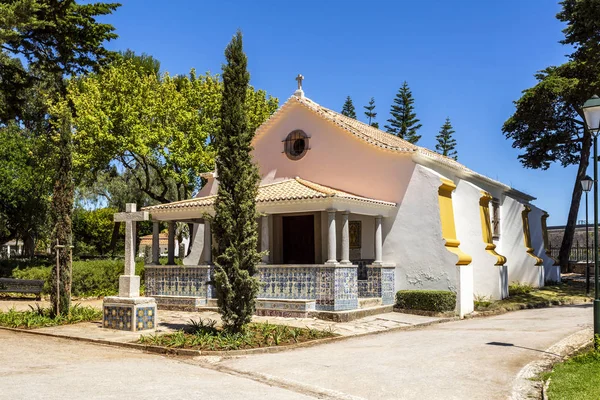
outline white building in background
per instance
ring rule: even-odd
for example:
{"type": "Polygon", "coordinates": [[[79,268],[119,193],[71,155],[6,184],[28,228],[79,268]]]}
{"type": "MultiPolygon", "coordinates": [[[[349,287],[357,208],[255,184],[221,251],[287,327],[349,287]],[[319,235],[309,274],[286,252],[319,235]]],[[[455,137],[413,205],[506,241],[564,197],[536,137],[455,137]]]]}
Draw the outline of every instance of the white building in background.
{"type": "MultiPolygon", "coordinates": [[[[546,255],[544,211],[531,205],[534,197],[478,173],[451,159],[323,107],[311,100],[299,89],[277,112],[255,132],[253,155],[262,176],[256,205],[262,216],[259,223],[260,247],[268,253],[259,269],[260,279],[266,284],[259,295],[258,311],[273,316],[286,307],[285,315],[355,309],[365,297],[381,298],[383,304],[391,304],[396,290],[403,289],[426,289],[449,290],[457,293],[457,311],[461,316],[473,311],[475,296],[488,296],[499,300],[507,295],[510,281],[543,287],[545,279],[560,280],[556,262],[546,255]]],[[[210,287],[188,291],[198,280],[206,281],[212,260],[212,242],[205,215],[212,214],[218,183],[216,173],[204,174],[207,182],[195,199],[144,208],[154,221],[195,222],[190,256],[184,262],[189,277],[193,268],[199,269],[186,287],[179,272],[155,266],[146,269],[147,291],[160,302],[172,304],[187,297],[210,297],[210,287]],[[169,282],[177,282],[182,291],[174,292],[169,282]],[[155,280],[172,289],[160,289],[152,284],[155,280]]]]}
{"type": "Polygon", "coordinates": [[[16,239],[14,239],[0,245],[0,258],[7,258],[18,257],[23,254],[23,243],[19,243],[16,239]]]}

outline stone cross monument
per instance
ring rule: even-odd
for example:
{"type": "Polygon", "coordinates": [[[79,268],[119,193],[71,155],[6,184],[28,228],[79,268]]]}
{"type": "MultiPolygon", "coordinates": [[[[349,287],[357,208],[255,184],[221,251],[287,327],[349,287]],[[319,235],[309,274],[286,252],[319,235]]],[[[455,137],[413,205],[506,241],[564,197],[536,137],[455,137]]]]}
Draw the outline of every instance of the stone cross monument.
{"type": "Polygon", "coordinates": [[[114,222],[125,222],[125,263],[124,274],[119,277],[119,296],[105,297],[103,304],[103,327],[108,328],[131,331],[154,329],[156,318],[156,306],[155,299],[150,297],[140,297],[140,277],[135,274],[135,245],[136,221],[142,221],[150,219],[148,212],[137,212],[135,203],[127,203],[125,213],[115,213],[114,222]]]}

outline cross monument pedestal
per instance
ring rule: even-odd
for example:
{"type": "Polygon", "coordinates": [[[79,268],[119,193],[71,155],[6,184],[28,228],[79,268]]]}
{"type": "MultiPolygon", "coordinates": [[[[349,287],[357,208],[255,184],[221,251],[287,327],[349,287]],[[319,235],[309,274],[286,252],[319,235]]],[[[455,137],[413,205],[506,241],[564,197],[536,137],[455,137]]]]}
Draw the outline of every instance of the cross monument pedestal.
{"type": "Polygon", "coordinates": [[[140,297],[140,277],[135,274],[135,221],[142,221],[150,219],[148,212],[136,212],[136,203],[127,203],[125,213],[115,213],[114,222],[125,222],[126,226],[125,233],[125,263],[124,274],[119,277],[119,296],[105,297],[103,303],[103,327],[120,330],[131,331],[154,329],[156,324],[156,303],[154,298],[148,297],[140,297]]]}

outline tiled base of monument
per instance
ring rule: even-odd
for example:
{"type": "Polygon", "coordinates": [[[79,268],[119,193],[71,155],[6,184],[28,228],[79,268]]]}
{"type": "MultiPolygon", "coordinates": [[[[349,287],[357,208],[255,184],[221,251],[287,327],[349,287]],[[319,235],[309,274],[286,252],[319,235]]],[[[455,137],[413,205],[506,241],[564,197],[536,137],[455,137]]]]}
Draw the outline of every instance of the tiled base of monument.
{"type": "Polygon", "coordinates": [[[148,297],[136,297],[132,298],[131,297],[105,297],[103,304],[103,327],[106,328],[127,331],[137,331],[154,329],[156,325],[156,318],[157,306],[154,298],[148,297]]]}

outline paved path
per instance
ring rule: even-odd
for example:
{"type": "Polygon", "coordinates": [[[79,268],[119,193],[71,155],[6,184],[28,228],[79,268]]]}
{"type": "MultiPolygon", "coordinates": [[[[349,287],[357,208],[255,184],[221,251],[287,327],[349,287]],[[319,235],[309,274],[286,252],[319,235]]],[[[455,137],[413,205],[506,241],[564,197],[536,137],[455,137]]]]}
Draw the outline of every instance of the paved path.
{"type": "Polygon", "coordinates": [[[162,356],[146,354],[136,351],[102,346],[60,339],[23,334],[0,330],[0,400],[39,399],[145,399],[213,399],[226,400],[270,399],[274,400],[289,399],[312,399],[307,396],[276,387],[272,387],[249,379],[219,372],[184,363],[162,356]]]}
{"type": "Polygon", "coordinates": [[[494,317],[452,322],[414,329],[353,338],[325,345],[280,353],[226,359],[201,357],[180,360],[126,350],[31,335],[0,331],[0,399],[43,398],[53,399],[112,398],[300,399],[317,397],[335,399],[361,398],[366,399],[507,399],[518,371],[528,363],[541,357],[550,346],[573,333],[589,326],[592,318],[591,305],[514,312],[494,317]]]}
{"type": "Polygon", "coordinates": [[[377,335],[356,338],[316,347],[275,354],[267,354],[227,360],[223,360],[220,364],[239,371],[257,371],[289,384],[294,382],[330,389],[366,399],[505,399],[510,395],[514,378],[527,363],[540,357],[547,348],[571,334],[591,325],[593,308],[589,305],[519,311],[493,317],[437,324],[416,330],[391,332],[377,335]]]}

